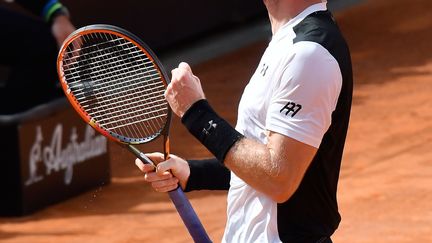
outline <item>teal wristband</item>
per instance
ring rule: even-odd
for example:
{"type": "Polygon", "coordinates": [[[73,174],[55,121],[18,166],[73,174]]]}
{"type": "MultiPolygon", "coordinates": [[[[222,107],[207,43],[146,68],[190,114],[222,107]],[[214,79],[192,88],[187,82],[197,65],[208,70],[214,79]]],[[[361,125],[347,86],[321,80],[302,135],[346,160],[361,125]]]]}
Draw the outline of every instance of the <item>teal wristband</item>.
{"type": "Polygon", "coordinates": [[[54,18],[59,15],[62,15],[69,16],[69,13],[66,7],[61,4],[61,3],[54,0],[49,2],[48,3],[44,8],[43,13],[44,20],[49,23],[51,23],[54,18]]]}

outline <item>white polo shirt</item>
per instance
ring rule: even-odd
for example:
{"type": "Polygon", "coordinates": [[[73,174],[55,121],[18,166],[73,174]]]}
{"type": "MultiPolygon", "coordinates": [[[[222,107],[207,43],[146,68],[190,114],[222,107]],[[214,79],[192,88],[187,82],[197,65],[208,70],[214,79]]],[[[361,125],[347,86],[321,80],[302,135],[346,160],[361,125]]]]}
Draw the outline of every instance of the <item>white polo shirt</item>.
{"type": "MultiPolygon", "coordinates": [[[[267,144],[267,132],[272,131],[287,136],[314,147],[318,148],[324,135],[331,123],[331,115],[336,106],[342,84],[342,75],[337,61],[325,48],[314,42],[302,41],[294,43],[295,33],[293,28],[310,14],[317,11],[326,10],[326,3],[320,3],[311,6],[287,23],[275,33],[250,81],[244,91],[239,106],[236,129],[248,138],[257,140],[264,144],[267,144]]],[[[224,236],[222,242],[236,243],[247,242],[280,242],[277,224],[277,203],[265,195],[255,190],[231,172],[230,189],[228,195],[227,222],[224,236]]]]}

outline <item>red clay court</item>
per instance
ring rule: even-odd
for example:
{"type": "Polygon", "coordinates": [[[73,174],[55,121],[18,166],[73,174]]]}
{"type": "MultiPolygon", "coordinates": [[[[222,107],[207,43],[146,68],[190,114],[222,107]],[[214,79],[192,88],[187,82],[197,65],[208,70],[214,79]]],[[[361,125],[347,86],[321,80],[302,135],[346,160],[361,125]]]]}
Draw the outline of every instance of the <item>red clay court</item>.
{"type": "MultiPolygon", "coordinates": [[[[339,185],[338,197],[342,221],[333,238],[334,242],[366,243],[385,242],[432,242],[432,55],[431,51],[432,35],[432,0],[393,1],[373,0],[336,13],[336,18],[350,45],[353,63],[355,87],[351,120],[339,185]]],[[[0,218],[0,242],[104,242],[129,243],[138,242],[191,242],[191,239],[166,194],[155,193],[144,183],[141,175],[135,167],[133,155],[114,144],[110,144],[112,172],[112,183],[42,210],[28,216],[16,218],[0,218]]],[[[200,77],[209,100],[220,114],[234,124],[238,102],[243,88],[254,70],[265,47],[265,42],[259,42],[210,61],[194,66],[195,74],[200,77]]],[[[220,242],[225,224],[226,192],[195,192],[188,194],[195,209],[214,242],[220,242]]],[[[176,117],[171,128],[171,152],[189,159],[209,156],[208,152],[189,134],[176,117]]],[[[162,145],[157,141],[140,148],[145,151],[161,150],[162,145]]]]}

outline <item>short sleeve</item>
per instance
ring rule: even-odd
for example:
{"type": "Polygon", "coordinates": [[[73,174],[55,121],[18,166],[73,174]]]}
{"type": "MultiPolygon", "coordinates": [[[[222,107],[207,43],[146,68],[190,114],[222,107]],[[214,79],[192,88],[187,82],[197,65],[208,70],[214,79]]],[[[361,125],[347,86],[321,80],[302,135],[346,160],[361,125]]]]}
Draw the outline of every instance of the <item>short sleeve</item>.
{"type": "Polygon", "coordinates": [[[317,43],[304,41],[293,44],[294,57],[287,60],[284,64],[280,78],[273,89],[272,97],[268,109],[266,117],[266,129],[275,132],[282,134],[314,147],[318,148],[325,133],[328,129],[331,123],[331,116],[336,106],[342,83],[342,77],[339,66],[335,58],[323,47],[317,43]]]}

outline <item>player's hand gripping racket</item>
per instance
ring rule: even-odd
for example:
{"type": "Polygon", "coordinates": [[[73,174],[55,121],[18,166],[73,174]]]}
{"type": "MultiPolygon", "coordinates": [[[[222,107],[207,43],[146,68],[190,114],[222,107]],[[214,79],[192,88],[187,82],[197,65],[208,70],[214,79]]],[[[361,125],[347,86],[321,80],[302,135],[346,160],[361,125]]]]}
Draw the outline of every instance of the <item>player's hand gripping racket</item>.
{"type": "MultiPolygon", "coordinates": [[[[169,141],[168,136],[171,117],[171,110],[163,95],[169,80],[161,64],[150,48],[137,37],[129,32],[115,26],[105,25],[91,25],[79,29],[72,33],[64,42],[58,55],[57,68],[62,87],[68,99],[74,108],[84,120],[99,132],[110,139],[122,144],[145,163],[154,164],[145,155],[132,145],[148,143],[163,134],[164,140],[164,153],[167,158],[169,154],[169,141]]],[[[168,193],[189,232],[195,242],[211,242],[196,214],[181,188],[179,187],[175,190],[168,193]]]]}

